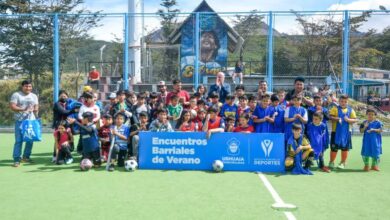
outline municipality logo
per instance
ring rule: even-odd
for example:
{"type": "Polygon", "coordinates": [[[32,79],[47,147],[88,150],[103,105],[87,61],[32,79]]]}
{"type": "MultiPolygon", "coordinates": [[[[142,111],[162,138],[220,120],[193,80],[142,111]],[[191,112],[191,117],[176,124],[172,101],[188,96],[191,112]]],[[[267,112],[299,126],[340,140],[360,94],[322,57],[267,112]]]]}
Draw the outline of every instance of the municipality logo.
{"type": "Polygon", "coordinates": [[[265,155],[265,157],[269,157],[273,147],[273,143],[272,141],[267,139],[268,140],[264,140],[261,142],[261,146],[263,151],[265,155]]]}
{"type": "Polygon", "coordinates": [[[231,138],[233,139],[230,139],[227,143],[228,146],[227,151],[229,155],[238,155],[240,152],[240,147],[239,149],[240,142],[235,138],[231,138]]]}
{"type": "Polygon", "coordinates": [[[27,126],[26,131],[24,134],[24,138],[27,139],[34,139],[32,138],[36,137],[36,135],[33,128],[31,124],[28,124],[28,128],[27,126]]]}

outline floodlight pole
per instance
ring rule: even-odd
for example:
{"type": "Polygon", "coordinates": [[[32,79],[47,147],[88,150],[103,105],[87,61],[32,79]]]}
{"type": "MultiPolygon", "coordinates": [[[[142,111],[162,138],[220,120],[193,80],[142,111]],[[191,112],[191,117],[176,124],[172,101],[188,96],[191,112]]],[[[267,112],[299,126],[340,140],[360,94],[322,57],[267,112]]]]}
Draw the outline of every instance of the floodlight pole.
{"type": "Polygon", "coordinates": [[[194,83],[195,89],[198,87],[199,83],[199,63],[200,41],[200,13],[198,12],[196,12],[195,31],[195,58],[194,63],[195,61],[194,74],[194,83]]]}
{"type": "Polygon", "coordinates": [[[268,91],[271,92],[273,91],[273,15],[272,11],[270,11],[268,17],[269,21],[268,22],[268,46],[267,73],[267,77],[268,91]]]}
{"type": "Polygon", "coordinates": [[[59,64],[60,66],[59,57],[59,29],[58,14],[55,14],[54,17],[54,24],[53,43],[54,41],[53,50],[54,55],[53,60],[53,83],[54,91],[53,98],[54,102],[57,102],[58,101],[59,91],[59,64]]]}
{"type": "Polygon", "coordinates": [[[106,44],[105,44],[99,49],[100,51],[100,72],[102,75],[103,71],[103,52],[106,47],[106,44]]]}
{"type": "Polygon", "coordinates": [[[128,17],[129,19],[128,13],[125,13],[124,16],[124,41],[123,56],[124,54],[123,63],[123,88],[124,90],[128,90],[129,86],[128,74],[129,66],[128,68],[129,62],[129,35],[128,30],[128,17]]]}
{"type": "Polygon", "coordinates": [[[346,10],[344,12],[344,19],[343,38],[343,43],[342,72],[342,83],[343,93],[351,95],[349,89],[348,90],[349,72],[349,12],[350,11],[346,10]]]}

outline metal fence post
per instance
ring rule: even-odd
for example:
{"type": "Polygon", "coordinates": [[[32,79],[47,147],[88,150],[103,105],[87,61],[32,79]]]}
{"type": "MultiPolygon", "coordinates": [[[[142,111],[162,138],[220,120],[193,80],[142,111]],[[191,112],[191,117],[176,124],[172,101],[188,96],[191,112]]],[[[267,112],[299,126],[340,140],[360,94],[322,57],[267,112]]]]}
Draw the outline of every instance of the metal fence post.
{"type": "Polygon", "coordinates": [[[195,89],[198,87],[199,83],[199,57],[200,47],[199,43],[200,39],[200,16],[199,12],[196,12],[195,31],[195,61],[194,74],[194,81],[195,89]]]}
{"type": "Polygon", "coordinates": [[[268,17],[269,15],[268,30],[268,37],[267,41],[268,45],[267,50],[268,48],[267,65],[267,79],[268,89],[271,93],[273,90],[273,14],[270,10],[268,17]]]}
{"type": "Polygon", "coordinates": [[[57,102],[58,101],[59,91],[59,64],[60,66],[59,57],[59,47],[60,49],[59,40],[59,29],[58,14],[55,14],[54,17],[54,26],[53,41],[54,45],[53,46],[53,51],[54,55],[53,60],[53,83],[54,91],[53,98],[54,102],[57,102]]]}
{"type": "Polygon", "coordinates": [[[348,90],[349,72],[349,12],[350,11],[346,10],[344,12],[344,20],[343,39],[343,46],[342,75],[342,81],[343,93],[351,95],[349,89],[348,90]]]}

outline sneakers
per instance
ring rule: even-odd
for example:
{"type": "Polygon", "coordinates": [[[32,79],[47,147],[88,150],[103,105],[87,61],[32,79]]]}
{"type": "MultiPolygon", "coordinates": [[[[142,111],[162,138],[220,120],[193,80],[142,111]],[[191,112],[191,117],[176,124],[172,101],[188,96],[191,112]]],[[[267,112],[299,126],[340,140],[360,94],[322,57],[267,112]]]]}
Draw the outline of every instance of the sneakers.
{"type": "Polygon", "coordinates": [[[341,163],[336,167],[339,169],[345,169],[345,163],[341,163]]]}
{"type": "Polygon", "coordinates": [[[334,169],[334,165],[335,167],[334,162],[329,162],[328,168],[330,169],[334,169]]]}
{"type": "Polygon", "coordinates": [[[24,163],[33,163],[33,161],[29,158],[22,158],[21,162],[24,163]]]}
{"type": "Polygon", "coordinates": [[[367,165],[365,166],[364,166],[363,170],[367,172],[369,171],[369,166],[367,165]]]}
{"type": "Polygon", "coordinates": [[[110,167],[109,165],[108,171],[114,171],[115,169],[114,164],[110,164],[110,167]]]}
{"type": "Polygon", "coordinates": [[[377,166],[373,166],[372,165],[371,170],[377,171],[380,171],[379,167],[377,166]]]}
{"type": "Polygon", "coordinates": [[[328,167],[325,166],[321,168],[322,171],[328,173],[332,172],[331,171],[328,167]]]}
{"type": "Polygon", "coordinates": [[[17,168],[18,167],[20,166],[20,162],[14,162],[13,167],[17,168]]]}
{"type": "Polygon", "coordinates": [[[54,155],[52,158],[52,162],[51,160],[52,163],[56,163],[57,159],[54,155]]]}
{"type": "Polygon", "coordinates": [[[68,165],[69,164],[73,163],[73,158],[70,158],[66,160],[65,163],[66,164],[68,165]]]}

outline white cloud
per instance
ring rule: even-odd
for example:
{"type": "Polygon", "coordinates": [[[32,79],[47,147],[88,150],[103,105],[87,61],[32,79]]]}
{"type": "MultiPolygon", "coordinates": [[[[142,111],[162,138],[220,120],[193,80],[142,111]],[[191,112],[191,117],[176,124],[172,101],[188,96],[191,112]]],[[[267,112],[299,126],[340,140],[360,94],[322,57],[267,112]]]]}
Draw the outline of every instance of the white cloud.
{"type": "MultiPolygon", "coordinates": [[[[384,6],[388,9],[390,9],[390,1],[388,0],[359,0],[346,4],[334,4],[329,7],[328,10],[379,10],[380,5],[384,6]]],[[[366,31],[373,28],[379,31],[381,31],[386,27],[390,26],[390,13],[385,13],[381,12],[379,13],[373,13],[371,17],[360,28],[360,31],[366,31]]],[[[355,16],[362,14],[360,13],[356,13],[352,12],[351,15],[352,17],[355,16]]]]}
{"type": "MultiPolygon", "coordinates": [[[[343,4],[339,4],[339,0],[325,0],[318,1],[296,0],[293,1],[279,0],[266,1],[252,0],[239,1],[235,0],[208,0],[209,5],[217,12],[233,12],[237,11],[246,12],[256,9],[262,11],[288,11],[292,9],[297,11],[308,10],[360,10],[379,9],[380,4],[390,9],[390,0],[358,0],[343,4]]],[[[91,34],[97,39],[104,40],[113,40],[113,34],[119,37],[123,37],[123,21],[119,18],[105,18],[102,23],[103,27],[96,28],[91,30],[91,34]]],[[[103,13],[123,13],[127,12],[127,0],[86,0],[86,6],[92,11],[103,10],[103,13]]],[[[274,26],[277,31],[290,34],[294,34],[301,33],[300,27],[293,14],[285,14],[282,16],[276,16],[274,22],[274,26]]],[[[374,15],[361,27],[361,31],[365,31],[371,28],[377,28],[380,32],[384,28],[390,25],[390,12],[389,15],[374,15]]],[[[160,26],[160,21],[158,17],[148,16],[144,18],[144,33],[148,33],[160,26]]],[[[178,0],[180,10],[183,12],[192,12],[196,6],[200,4],[201,0],[195,0],[191,1],[185,0],[178,0]]],[[[144,0],[145,12],[150,13],[154,13],[161,7],[158,0],[144,0]]],[[[308,15],[309,19],[317,20],[328,16],[321,14],[308,15]]],[[[234,16],[234,14],[221,14],[220,16],[229,22],[234,16]]],[[[342,15],[337,15],[332,18],[339,20],[342,19],[342,15]]],[[[178,20],[183,20],[187,15],[182,14],[178,20]]],[[[355,16],[359,13],[351,13],[351,16],[355,16]]],[[[267,22],[267,18],[263,21],[267,22]]]]}

